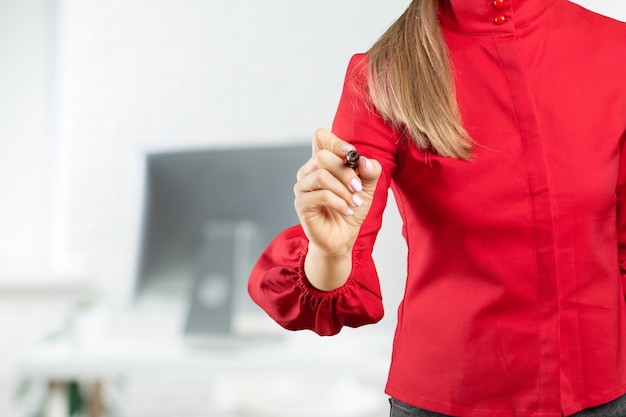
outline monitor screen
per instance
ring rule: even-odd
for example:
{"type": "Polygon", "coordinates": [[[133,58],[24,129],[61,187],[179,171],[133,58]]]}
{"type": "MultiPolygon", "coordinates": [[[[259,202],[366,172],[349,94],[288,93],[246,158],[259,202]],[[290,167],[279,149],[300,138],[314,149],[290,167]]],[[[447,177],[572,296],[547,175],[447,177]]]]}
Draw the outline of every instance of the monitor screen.
{"type": "MultiPolygon", "coordinates": [[[[197,150],[150,153],[145,158],[145,182],[142,227],[135,293],[136,299],[148,293],[159,294],[168,297],[187,297],[199,274],[209,274],[199,269],[228,270],[239,275],[239,281],[245,280],[261,252],[278,233],[298,222],[293,205],[293,191],[297,170],[311,156],[310,144],[265,147],[197,150]]],[[[208,302],[224,289],[214,282],[207,289],[208,302]]],[[[245,281],[232,284],[238,293],[246,292],[245,281]]]]}

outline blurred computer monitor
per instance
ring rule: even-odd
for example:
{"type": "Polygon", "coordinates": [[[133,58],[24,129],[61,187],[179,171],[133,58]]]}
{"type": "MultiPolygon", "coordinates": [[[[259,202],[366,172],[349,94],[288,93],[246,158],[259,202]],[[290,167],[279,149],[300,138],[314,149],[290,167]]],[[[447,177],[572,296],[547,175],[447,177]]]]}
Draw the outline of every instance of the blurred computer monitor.
{"type": "Polygon", "coordinates": [[[148,153],[145,157],[145,182],[140,251],[135,291],[135,299],[150,296],[181,299],[188,303],[185,330],[186,336],[225,335],[259,328],[254,320],[268,318],[247,296],[247,279],[254,264],[265,247],[279,232],[298,222],[293,205],[293,187],[298,169],[310,156],[310,144],[265,147],[197,150],[148,153]]]}

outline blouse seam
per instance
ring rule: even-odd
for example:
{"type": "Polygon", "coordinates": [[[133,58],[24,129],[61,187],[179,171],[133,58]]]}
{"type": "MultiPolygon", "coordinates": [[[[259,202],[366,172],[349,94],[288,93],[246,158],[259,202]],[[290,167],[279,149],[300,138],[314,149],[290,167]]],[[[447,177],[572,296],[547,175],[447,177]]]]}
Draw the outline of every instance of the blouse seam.
{"type": "MultiPolygon", "coordinates": [[[[407,206],[407,199],[404,193],[399,190],[396,194],[400,197],[400,201],[396,201],[396,204],[401,212],[403,220],[403,229],[405,233],[406,238],[405,239],[407,249],[407,253],[411,253],[411,241],[410,237],[408,233],[409,227],[408,223],[409,221],[409,216],[406,215],[407,211],[406,204],[407,206]]],[[[409,263],[407,260],[407,278],[409,275],[409,263]]],[[[406,291],[406,284],[405,289],[406,291]]]]}

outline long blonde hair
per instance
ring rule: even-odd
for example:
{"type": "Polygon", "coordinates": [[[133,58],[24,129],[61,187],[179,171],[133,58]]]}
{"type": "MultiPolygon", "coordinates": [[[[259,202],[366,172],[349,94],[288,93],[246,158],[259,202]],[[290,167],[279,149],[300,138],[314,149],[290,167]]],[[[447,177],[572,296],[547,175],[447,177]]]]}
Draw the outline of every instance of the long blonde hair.
{"type": "Polygon", "coordinates": [[[370,100],[381,116],[395,127],[404,130],[420,149],[432,148],[439,155],[470,160],[472,143],[471,139],[462,124],[457,102],[450,60],[438,18],[438,0],[413,0],[406,10],[370,48],[368,62],[368,84],[370,100]]]}

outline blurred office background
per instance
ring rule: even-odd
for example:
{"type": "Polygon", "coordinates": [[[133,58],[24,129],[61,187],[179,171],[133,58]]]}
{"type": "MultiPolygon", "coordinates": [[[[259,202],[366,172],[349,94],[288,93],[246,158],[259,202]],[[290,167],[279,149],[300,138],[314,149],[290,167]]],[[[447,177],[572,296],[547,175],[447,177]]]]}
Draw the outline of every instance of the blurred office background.
{"type": "MultiPolygon", "coordinates": [[[[400,235],[400,222],[391,198],[375,252],[385,297],[386,317],[380,324],[358,331],[348,329],[334,339],[318,338],[310,333],[288,334],[266,324],[270,340],[250,342],[252,346],[189,346],[182,340],[189,298],[177,294],[137,297],[137,284],[146,209],[146,155],[179,152],[307,146],[314,129],[331,125],[349,58],[353,53],[364,51],[405,8],[409,0],[322,0],[307,2],[288,0],[168,1],[0,0],[0,416],[21,417],[43,410],[51,417],[67,414],[66,398],[83,399],[98,391],[112,414],[131,417],[192,416],[242,417],[247,416],[367,417],[385,414],[384,384],[397,305],[402,295],[405,251],[400,235]]],[[[626,21],[626,7],[622,2],[578,0],[585,7],[626,21]]],[[[223,187],[233,186],[224,175],[223,187]]]]}

